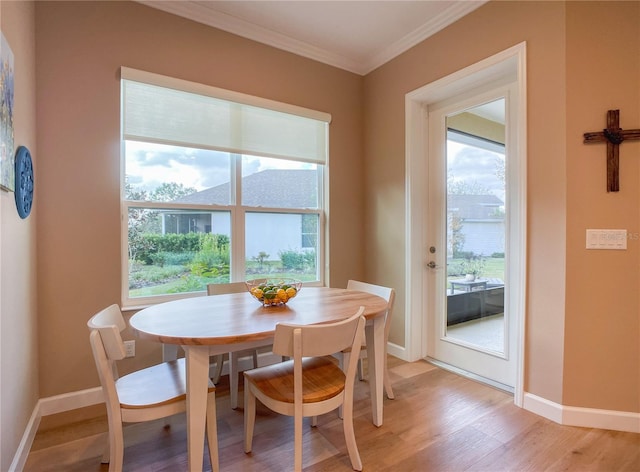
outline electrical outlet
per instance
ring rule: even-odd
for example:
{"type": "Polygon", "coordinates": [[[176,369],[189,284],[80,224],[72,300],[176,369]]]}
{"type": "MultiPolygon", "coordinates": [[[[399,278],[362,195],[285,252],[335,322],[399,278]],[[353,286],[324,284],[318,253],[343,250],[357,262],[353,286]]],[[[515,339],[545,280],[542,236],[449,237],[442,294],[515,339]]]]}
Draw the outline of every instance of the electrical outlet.
{"type": "Polygon", "coordinates": [[[130,357],[134,357],[135,355],[135,340],[127,340],[129,341],[124,341],[125,349],[125,357],[129,358],[130,357]]]}

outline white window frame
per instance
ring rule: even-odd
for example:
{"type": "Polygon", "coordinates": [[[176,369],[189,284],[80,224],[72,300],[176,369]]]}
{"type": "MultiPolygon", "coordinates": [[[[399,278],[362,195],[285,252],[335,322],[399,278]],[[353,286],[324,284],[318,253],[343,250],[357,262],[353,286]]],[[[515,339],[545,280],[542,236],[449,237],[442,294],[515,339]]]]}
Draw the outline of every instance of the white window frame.
{"type": "MultiPolygon", "coordinates": [[[[129,293],[129,262],[128,213],[131,208],[218,211],[230,212],[230,282],[243,281],[245,272],[245,216],[247,212],[305,214],[318,214],[317,280],[313,282],[305,282],[305,285],[324,286],[325,282],[326,267],[328,263],[328,201],[329,176],[328,155],[328,129],[327,133],[326,154],[324,163],[318,163],[321,169],[318,175],[318,209],[251,207],[242,205],[240,199],[242,192],[242,154],[230,152],[230,176],[231,198],[229,205],[176,204],[163,202],[133,201],[125,199],[125,140],[124,127],[121,122],[121,233],[121,295],[123,308],[135,309],[172,300],[205,295],[203,291],[130,298],[129,293]]],[[[325,113],[205,85],[128,68],[121,67],[121,79],[137,81],[204,95],[314,119],[330,123],[331,116],[325,113]]],[[[146,139],[141,142],[158,143],[157,139],[146,139]]],[[[175,142],[168,141],[163,144],[175,145],[175,142]]],[[[257,157],[274,157],[268,155],[257,157]]],[[[122,111],[125,103],[121,103],[122,111]]]]}

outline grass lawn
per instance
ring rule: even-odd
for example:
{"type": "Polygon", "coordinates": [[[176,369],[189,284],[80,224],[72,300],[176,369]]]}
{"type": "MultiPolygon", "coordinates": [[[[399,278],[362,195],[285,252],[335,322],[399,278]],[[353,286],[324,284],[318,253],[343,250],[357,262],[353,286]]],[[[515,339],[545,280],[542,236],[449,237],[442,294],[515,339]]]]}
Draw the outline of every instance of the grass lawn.
{"type": "MultiPolygon", "coordinates": [[[[206,291],[206,285],[210,283],[229,283],[229,275],[225,274],[212,277],[198,276],[191,273],[183,266],[166,266],[161,268],[157,266],[136,266],[136,278],[147,282],[143,286],[131,289],[129,296],[133,298],[160,295],[170,293],[182,293],[206,291]]],[[[297,271],[283,271],[280,266],[265,263],[261,267],[256,264],[247,263],[247,279],[262,278],[276,279],[285,278],[293,278],[304,282],[316,280],[316,274],[297,271]]],[[[495,278],[504,280],[504,258],[485,258],[483,271],[479,278],[495,278]]],[[[461,265],[464,259],[448,259],[447,264],[447,280],[464,278],[465,273],[455,273],[457,268],[461,265]]]]}
{"type": "MultiPolygon", "coordinates": [[[[164,267],[165,277],[158,276],[158,266],[145,266],[137,269],[138,279],[147,281],[147,284],[141,287],[130,289],[129,296],[133,298],[168,294],[173,293],[184,293],[205,291],[208,283],[230,283],[229,275],[225,274],[213,277],[199,276],[192,274],[183,267],[164,267]]],[[[316,273],[284,272],[277,271],[274,267],[265,267],[263,272],[257,270],[253,273],[247,275],[246,279],[265,278],[272,279],[293,278],[304,282],[317,280],[316,273]]]]}

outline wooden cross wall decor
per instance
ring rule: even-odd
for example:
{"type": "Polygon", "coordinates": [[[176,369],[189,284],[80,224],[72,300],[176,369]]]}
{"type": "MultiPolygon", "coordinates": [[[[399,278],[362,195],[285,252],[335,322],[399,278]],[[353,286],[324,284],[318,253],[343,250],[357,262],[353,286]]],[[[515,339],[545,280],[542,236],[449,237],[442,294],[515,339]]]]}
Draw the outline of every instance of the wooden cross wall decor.
{"type": "Polygon", "coordinates": [[[600,132],[592,132],[584,133],[584,143],[603,142],[607,142],[607,192],[619,192],[619,145],[626,140],[640,140],[640,129],[630,130],[622,130],[619,126],[619,110],[609,110],[607,113],[607,127],[600,132]]]}

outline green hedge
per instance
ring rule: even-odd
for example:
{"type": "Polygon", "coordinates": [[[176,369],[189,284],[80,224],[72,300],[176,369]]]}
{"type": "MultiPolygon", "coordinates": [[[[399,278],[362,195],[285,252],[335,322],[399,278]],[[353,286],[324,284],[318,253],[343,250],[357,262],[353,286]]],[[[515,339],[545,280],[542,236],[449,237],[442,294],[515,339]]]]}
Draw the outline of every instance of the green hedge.
{"type": "Polygon", "coordinates": [[[166,260],[173,257],[168,254],[174,254],[173,258],[181,258],[180,254],[191,255],[203,251],[213,251],[224,258],[225,253],[228,260],[229,236],[218,234],[193,233],[177,234],[173,233],[163,235],[155,233],[148,233],[141,235],[136,252],[137,260],[147,265],[154,264],[162,265],[169,262],[166,260]]]}

